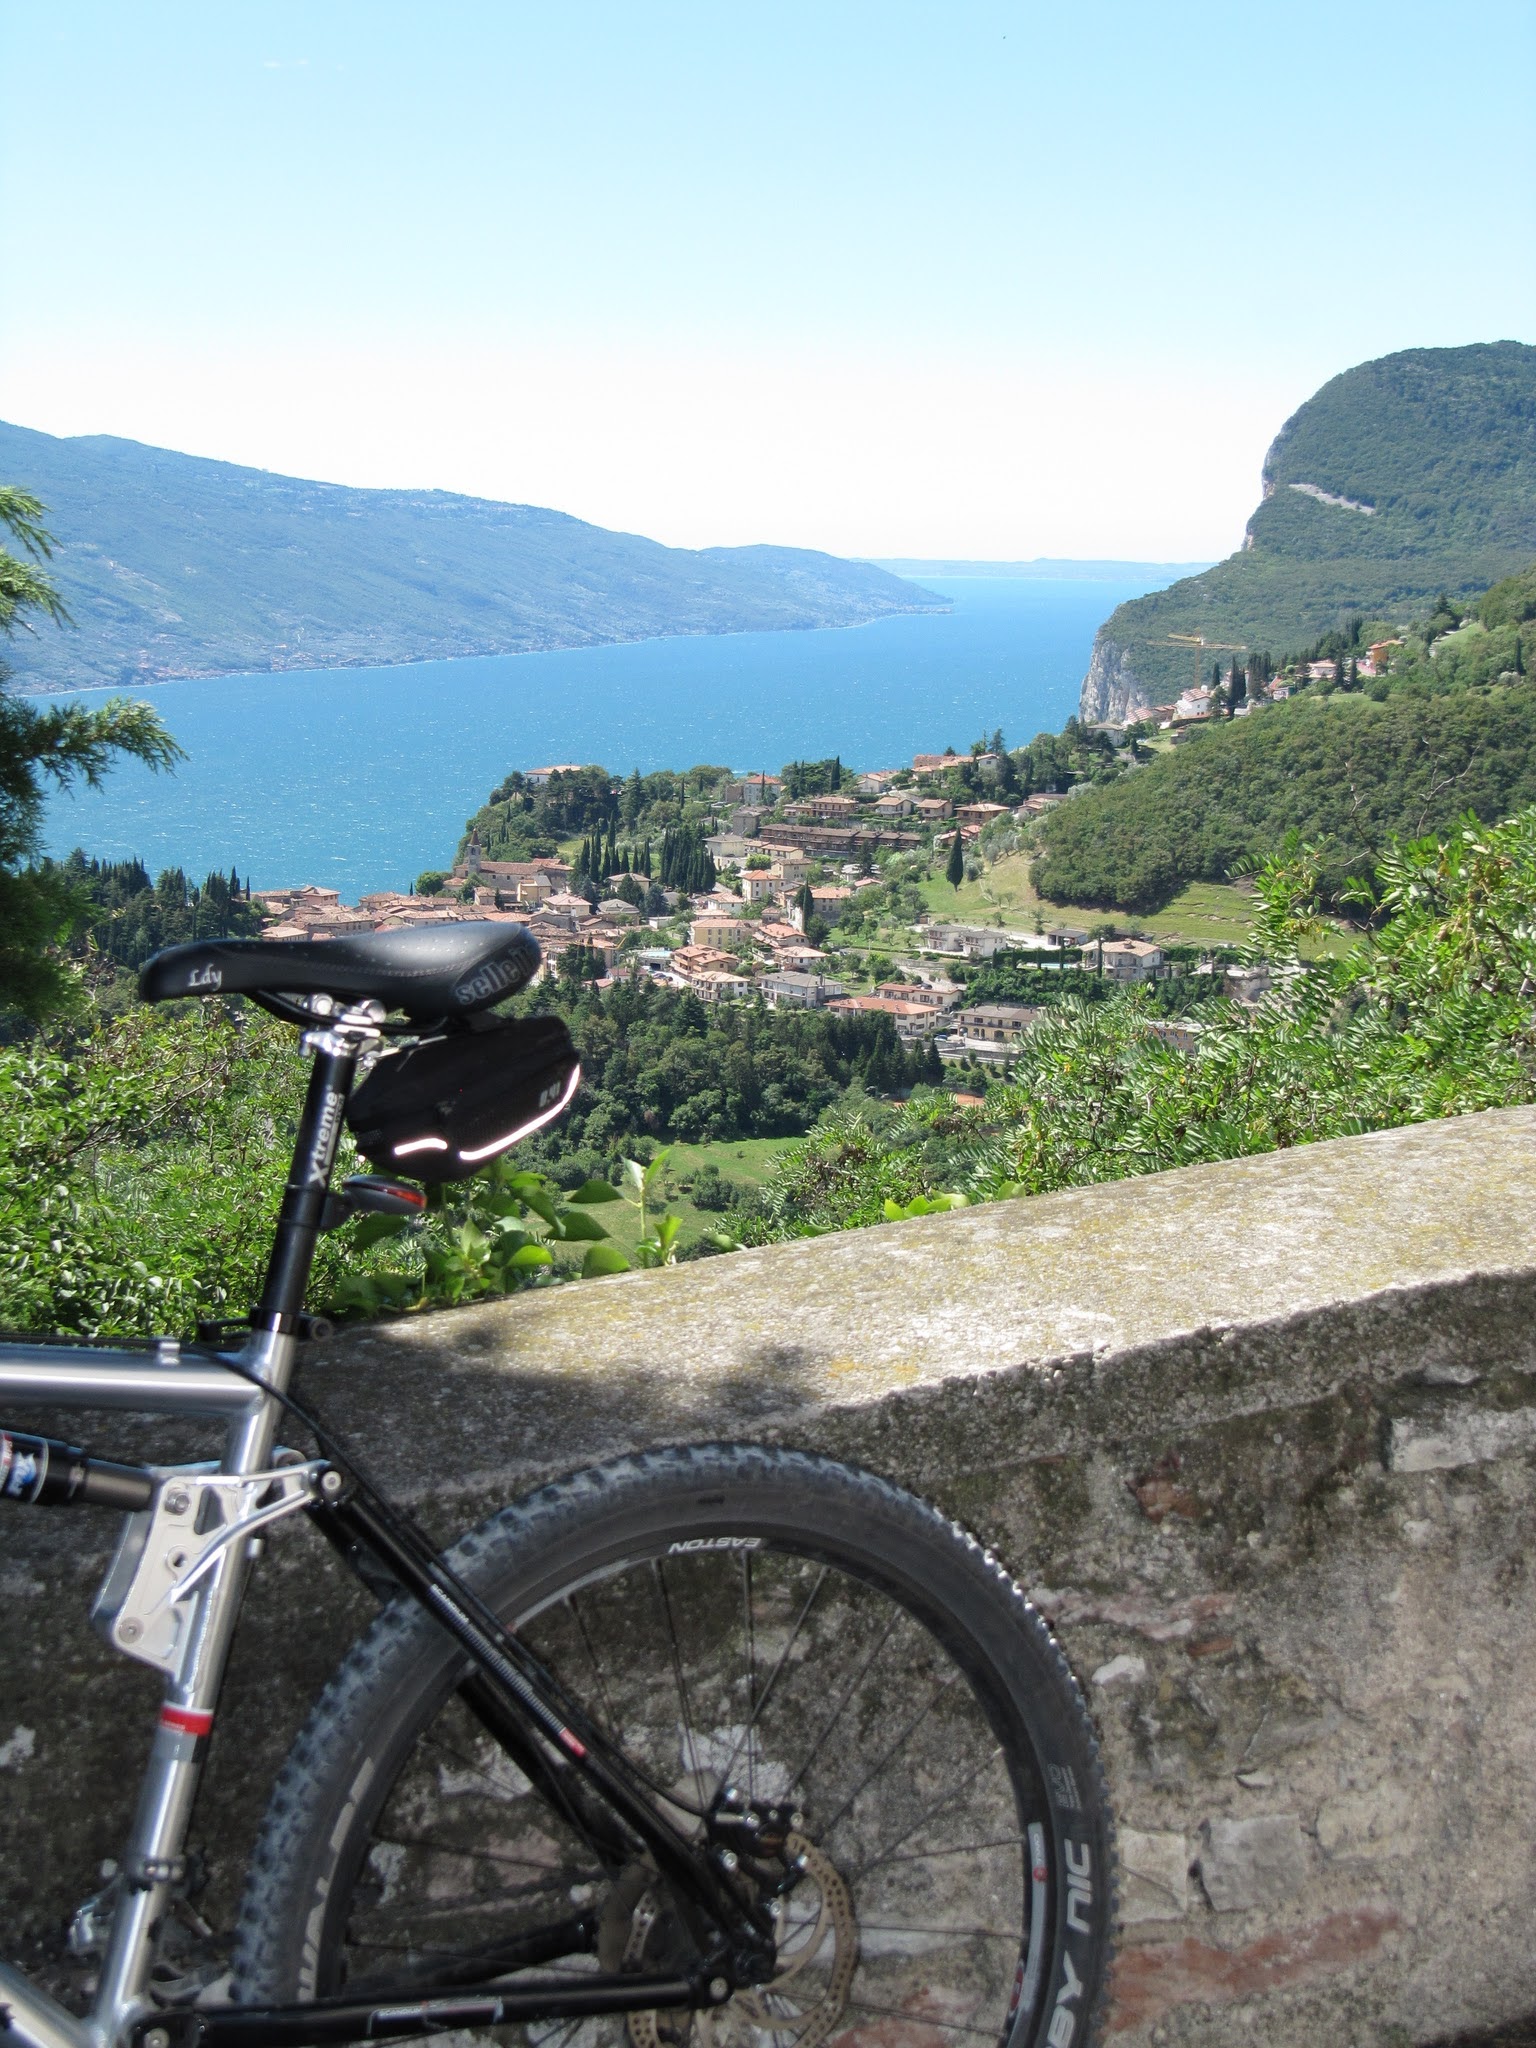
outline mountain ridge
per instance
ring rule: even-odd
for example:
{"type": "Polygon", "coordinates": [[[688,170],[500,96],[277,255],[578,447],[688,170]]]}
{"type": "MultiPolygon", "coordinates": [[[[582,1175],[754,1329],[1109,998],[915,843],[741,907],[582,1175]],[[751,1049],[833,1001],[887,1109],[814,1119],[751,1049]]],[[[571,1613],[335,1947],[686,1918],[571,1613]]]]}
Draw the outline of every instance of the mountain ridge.
{"type": "Polygon", "coordinates": [[[1283,424],[1263,459],[1260,502],[1247,524],[1242,548],[1209,570],[1117,608],[1099,631],[1079,701],[1085,720],[1125,719],[1169,699],[1209,665],[1194,648],[1169,646],[1170,635],[1203,635],[1215,649],[1233,643],[1279,657],[1310,644],[1355,613],[1392,626],[1443,589],[1459,594],[1481,589],[1522,568],[1536,550],[1536,346],[1505,340],[1455,348],[1405,350],[1355,366],[1330,379],[1283,424]]]}
{"type": "Polygon", "coordinates": [[[248,673],[379,665],[595,645],[666,636],[846,626],[901,612],[946,608],[945,601],[875,567],[814,551],[766,545],[685,550],[596,526],[555,510],[428,489],[367,489],[286,476],[109,436],[57,437],[0,421],[0,476],[41,497],[58,547],[50,568],[79,630],[18,639],[6,656],[22,690],[64,690],[248,673]]]}

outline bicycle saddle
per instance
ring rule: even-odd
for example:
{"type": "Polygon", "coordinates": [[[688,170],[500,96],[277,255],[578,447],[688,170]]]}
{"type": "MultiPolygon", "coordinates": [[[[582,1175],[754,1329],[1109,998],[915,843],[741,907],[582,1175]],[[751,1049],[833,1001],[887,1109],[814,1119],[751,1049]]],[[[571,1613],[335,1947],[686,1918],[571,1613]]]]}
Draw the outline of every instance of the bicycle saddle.
{"type": "Polygon", "coordinates": [[[418,1020],[462,1016],[491,1005],[526,985],[540,962],[540,949],[527,928],[519,924],[475,920],[435,926],[338,936],[324,940],[222,939],[185,944],[161,951],[146,964],[139,981],[140,997],[151,1002],[193,996],[244,993],[258,1000],[323,993],[338,998],[373,998],[418,1020]]]}

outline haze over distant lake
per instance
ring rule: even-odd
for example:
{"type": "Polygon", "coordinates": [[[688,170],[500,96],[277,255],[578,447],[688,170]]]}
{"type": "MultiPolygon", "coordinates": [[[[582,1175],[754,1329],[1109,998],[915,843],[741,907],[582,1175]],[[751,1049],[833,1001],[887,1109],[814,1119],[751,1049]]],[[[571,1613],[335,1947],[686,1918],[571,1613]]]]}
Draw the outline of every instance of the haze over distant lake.
{"type": "MultiPolygon", "coordinates": [[[[194,879],[233,864],[258,887],[313,882],[351,897],[370,889],[407,886],[422,869],[447,864],[467,817],[509,770],[565,761],[602,763],[618,774],[707,763],[776,771],[789,759],[837,754],[855,767],[903,766],[915,751],[960,750],[999,725],[1011,745],[1060,726],[1075,709],[1096,628],[1117,604],[1158,585],[1168,573],[1152,566],[1141,580],[924,578],[953,602],[952,612],[891,617],[859,628],[662,639],[576,650],[409,665],[174,682],[144,690],[190,757],[170,778],[125,764],[98,791],[55,797],[47,811],[46,850],[59,856],[78,845],[100,858],[141,857],[152,872],[178,864],[194,879]]],[[[109,693],[92,691],[53,701],[99,703],[109,693]]]]}

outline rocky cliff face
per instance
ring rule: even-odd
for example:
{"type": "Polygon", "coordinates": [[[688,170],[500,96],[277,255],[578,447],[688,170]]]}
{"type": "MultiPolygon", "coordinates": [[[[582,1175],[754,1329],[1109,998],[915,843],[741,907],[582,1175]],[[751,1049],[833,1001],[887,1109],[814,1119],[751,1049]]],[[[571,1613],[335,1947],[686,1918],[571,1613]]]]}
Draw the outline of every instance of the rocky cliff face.
{"type": "Polygon", "coordinates": [[[1471,593],[1523,569],[1536,551],[1536,346],[1501,342],[1446,349],[1409,350],[1352,368],[1327,383],[1285,423],[1264,458],[1261,501],[1249,521],[1241,548],[1219,565],[1119,606],[1100,630],[1080,698],[1084,720],[1118,718],[1173,699],[1203,667],[1194,658],[1194,636],[1201,636],[1213,661],[1244,649],[1293,656],[1355,614],[1390,627],[1428,606],[1437,590],[1471,593]]]}
{"type": "Polygon", "coordinates": [[[1101,628],[1095,639],[1089,668],[1081,687],[1079,716],[1085,723],[1126,722],[1145,713],[1153,701],[1147,685],[1135,672],[1132,651],[1109,636],[1106,628],[1101,628]]]}

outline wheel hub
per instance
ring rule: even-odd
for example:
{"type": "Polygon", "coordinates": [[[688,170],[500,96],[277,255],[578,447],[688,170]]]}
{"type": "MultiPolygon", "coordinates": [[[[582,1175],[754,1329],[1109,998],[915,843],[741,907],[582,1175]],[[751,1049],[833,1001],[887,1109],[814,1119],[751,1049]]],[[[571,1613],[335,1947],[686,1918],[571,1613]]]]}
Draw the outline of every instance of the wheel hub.
{"type": "MultiPolygon", "coordinates": [[[[783,1838],[783,1858],[797,1880],[773,1901],[777,1934],[775,1967],[768,1981],[737,1991],[723,2008],[686,2013],[648,2011],[629,2014],[627,2024],[630,2048],[745,2048],[756,2036],[792,2033],[796,2048],[819,2048],[837,2026],[847,2004],[858,1955],[857,1926],[849,1888],[831,1859],[803,1833],[792,1829],[783,1838]]],[[[655,1968],[670,1941],[671,1917],[660,1903],[652,1874],[639,1871],[625,1875],[609,1901],[603,1946],[624,1969],[655,1968]],[[615,1938],[622,1917],[622,1948],[615,1938]]]]}

